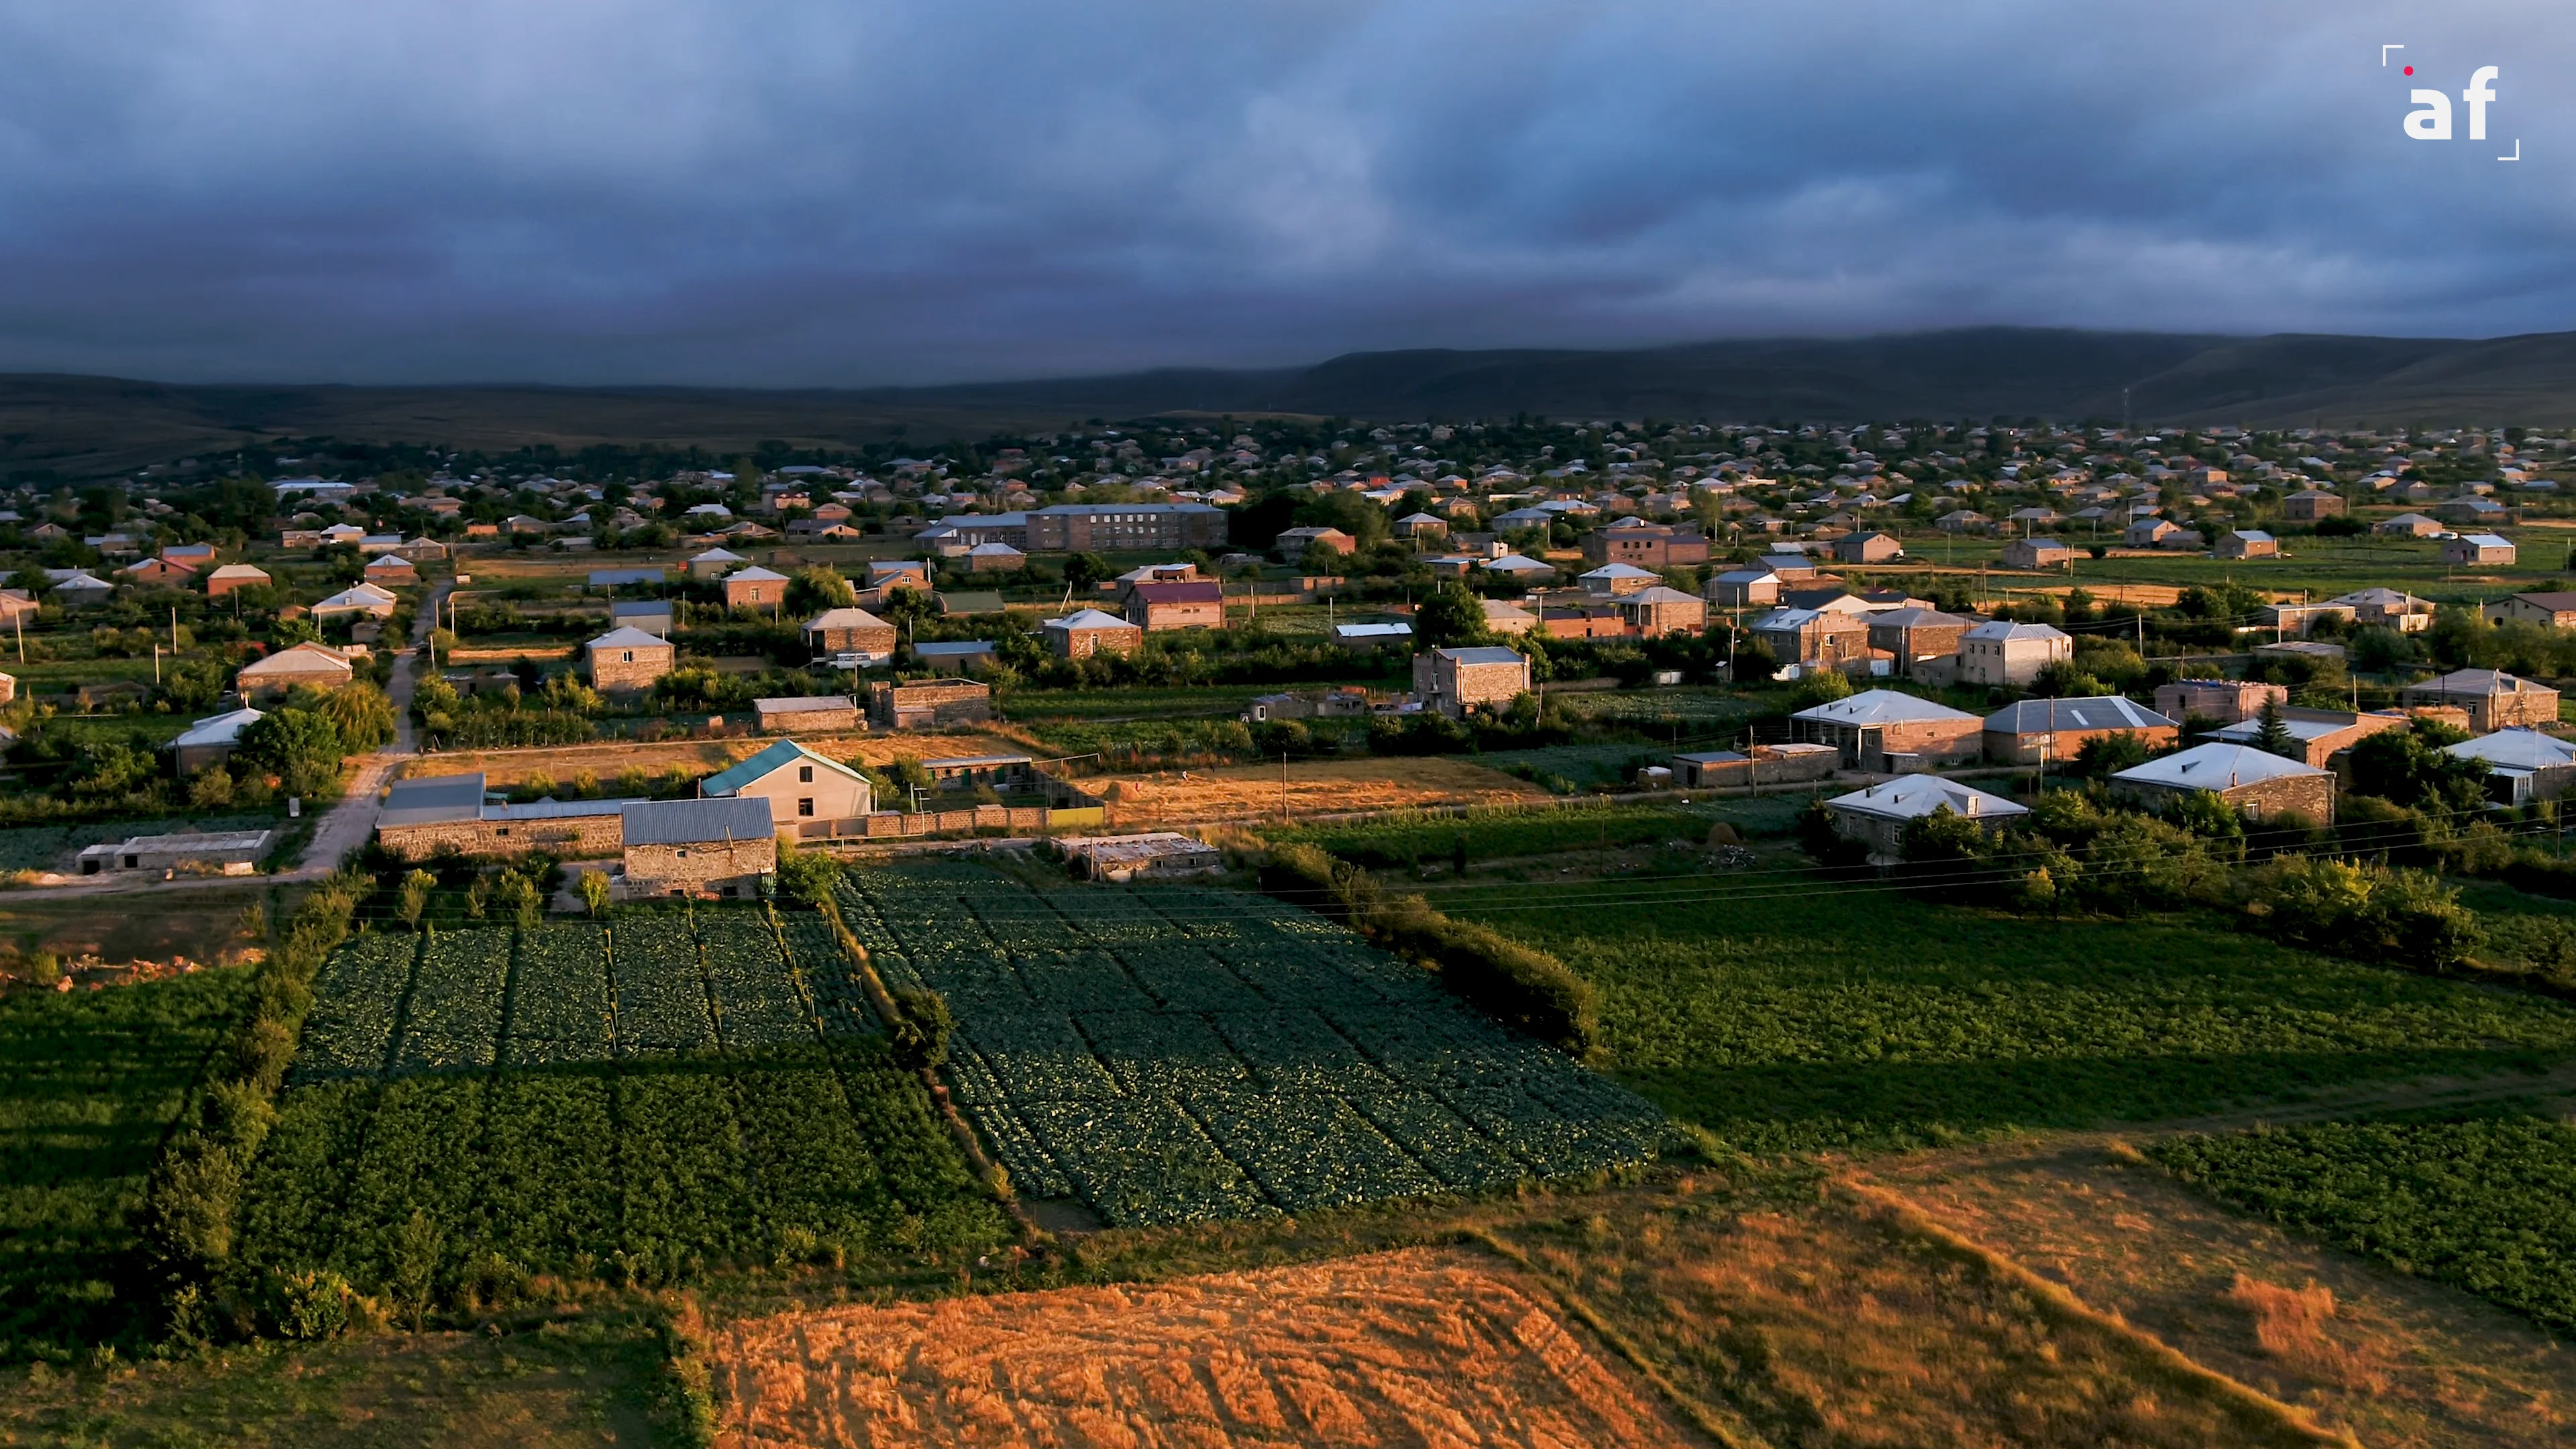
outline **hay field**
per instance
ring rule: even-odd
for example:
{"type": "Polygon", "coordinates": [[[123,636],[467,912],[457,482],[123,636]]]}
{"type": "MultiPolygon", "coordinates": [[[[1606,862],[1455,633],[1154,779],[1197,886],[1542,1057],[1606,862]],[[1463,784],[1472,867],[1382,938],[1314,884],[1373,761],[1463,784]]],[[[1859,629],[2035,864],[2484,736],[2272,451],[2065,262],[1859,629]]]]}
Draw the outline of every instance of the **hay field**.
{"type": "Polygon", "coordinates": [[[793,1314],[742,1322],[716,1334],[713,1356],[727,1440],[749,1446],[1148,1446],[1351,1445],[1692,1445],[1700,1440],[1522,1284],[1483,1258],[1454,1250],[1412,1249],[1336,1261],[1148,1285],[1079,1289],[793,1314]]]}
{"type": "Polygon", "coordinates": [[[2152,1166],[2092,1138],[1928,1154],[1871,1168],[1861,1177],[1929,1218],[2068,1287],[2092,1307],[2111,1313],[2222,1373],[2307,1410],[2322,1424],[2351,1432],[2374,1449],[2562,1445],[2576,1438],[2576,1351],[2521,1318],[2440,1284],[2394,1274],[2209,1203],[2152,1166]]]}
{"type": "Polygon", "coordinates": [[[1402,809],[1445,804],[1497,805],[1547,799],[1547,793],[1536,786],[1462,760],[1434,757],[1327,760],[1277,765],[1212,768],[1109,775],[1082,782],[1096,793],[1114,784],[1110,798],[1122,827],[1164,822],[1248,820],[1278,821],[1282,813],[1284,776],[1286,813],[1293,819],[1352,812],[1402,809]]]}

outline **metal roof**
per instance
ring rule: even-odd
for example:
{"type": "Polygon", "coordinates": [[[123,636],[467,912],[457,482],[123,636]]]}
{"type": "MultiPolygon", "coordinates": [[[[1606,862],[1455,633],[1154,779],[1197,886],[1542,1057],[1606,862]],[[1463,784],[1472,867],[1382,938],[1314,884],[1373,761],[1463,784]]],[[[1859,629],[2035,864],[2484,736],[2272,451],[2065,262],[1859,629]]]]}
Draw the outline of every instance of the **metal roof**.
{"type": "Polygon", "coordinates": [[[962,641],[940,642],[916,643],[913,647],[915,655],[924,658],[955,658],[996,652],[996,645],[991,641],[962,641]]]}
{"type": "Polygon", "coordinates": [[[2221,791],[2240,785],[2278,778],[2324,776],[2331,772],[2242,745],[2227,743],[2209,743],[2114,773],[2111,779],[2186,789],[2221,791]]]}
{"type": "Polygon", "coordinates": [[[1084,608],[1061,618],[1044,621],[1044,627],[1069,630],[1118,629],[1137,629],[1129,621],[1093,608],[1084,608]]]}
{"type": "Polygon", "coordinates": [[[397,781],[391,788],[376,819],[379,828],[385,828],[476,820],[481,818],[485,792],[485,776],[480,772],[397,781]]]}
{"type": "Polygon", "coordinates": [[[630,626],[621,626],[587,642],[587,647],[591,649],[653,647],[671,648],[669,641],[630,626]]]}
{"type": "Polygon", "coordinates": [[[758,698],[754,700],[755,709],[764,713],[788,713],[834,711],[855,709],[855,700],[850,695],[836,696],[814,696],[758,698]]]}
{"type": "Polygon", "coordinates": [[[2033,699],[2017,702],[1986,718],[1986,730],[2022,734],[2028,733],[2173,727],[2177,723],[2120,695],[2062,699],[2033,699]]]}
{"type": "Polygon", "coordinates": [[[626,805],[641,802],[627,799],[557,801],[550,798],[521,804],[487,804],[482,808],[481,819],[493,821],[519,821],[587,817],[620,814],[626,805]]]}
{"type": "Polygon", "coordinates": [[[1944,808],[1964,818],[1980,819],[2027,815],[2027,806],[1956,781],[1929,775],[1912,775],[1825,801],[1829,809],[1889,819],[1912,819],[1930,816],[1944,808]]]}
{"type": "Polygon", "coordinates": [[[711,799],[731,797],[777,770],[798,762],[822,766],[853,780],[862,779],[856,770],[811,751],[792,740],[781,740],[703,780],[699,786],[702,797],[711,799]]]}
{"type": "Polygon", "coordinates": [[[1457,663],[1469,665],[1526,664],[1524,656],[1505,646],[1477,646],[1460,648],[1440,648],[1432,651],[1457,663]]]}
{"type": "Polygon", "coordinates": [[[675,845],[751,841],[770,837],[774,832],[770,800],[759,795],[730,798],[627,803],[623,809],[622,831],[625,845],[675,845]]]}
{"type": "Polygon", "coordinates": [[[1836,724],[1867,725],[1914,721],[1973,719],[1977,717],[1919,697],[1885,689],[1874,689],[1796,712],[1790,718],[1836,724]]]}
{"type": "Polygon", "coordinates": [[[666,576],[662,569],[610,569],[590,571],[587,581],[590,586],[614,586],[622,584],[647,584],[664,582],[666,576]]]}
{"type": "Polygon", "coordinates": [[[242,729],[264,717],[263,712],[254,708],[244,708],[195,721],[190,728],[171,741],[168,748],[184,748],[223,744],[236,744],[242,729]]]}
{"type": "Polygon", "coordinates": [[[1980,624],[1964,633],[1963,638],[1985,641],[1998,640],[2053,640],[2070,638],[2061,631],[2047,624],[2016,621],[1995,620],[1980,624]]]}
{"type": "Polygon", "coordinates": [[[611,604],[611,621],[639,617],[669,617],[673,612],[672,602],[665,600],[648,600],[644,601],[616,601],[611,604]]]}

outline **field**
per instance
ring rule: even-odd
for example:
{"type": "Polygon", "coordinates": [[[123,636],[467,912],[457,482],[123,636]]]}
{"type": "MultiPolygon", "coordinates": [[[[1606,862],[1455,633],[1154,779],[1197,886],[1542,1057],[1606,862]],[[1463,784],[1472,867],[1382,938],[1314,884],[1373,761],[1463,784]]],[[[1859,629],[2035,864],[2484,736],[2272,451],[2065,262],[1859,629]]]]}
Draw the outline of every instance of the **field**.
{"type": "MultiPolygon", "coordinates": [[[[413,778],[484,771],[489,788],[502,789],[541,774],[565,787],[583,771],[596,775],[604,791],[613,790],[615,776],[633,767],[657,778],[678,767],[694,775],[715,772],[776,742],[773,737],[702,741],[624,742],[496,751],[464,751],[427,756],[407,772],[413,778]]],[[[836,759],[877,767],[896,760],[991,754],[1029,754],[1029,745],[1007,735],[980,731],[905,734],[895,735],[799,738],[809,748],[836,759]]]]}
{"type": "Polygon", "coordinates": [[[1591,847],[1613,848],[1673,840],[1701,844],[1726,811],[1587,803],[1520,807],[1481,807],[1459,814],[1403,812],[1374,819],[1262,830],[1263,837],[1275,845],[1314,844],[1343,859],[1370,869],[1403,867],[1452,858],[1462,841],[1470,861],[1534,856],[1553,851],[1591,847]]]}
{"type": "Polygon", "coordinates": [[[877,1308],[851,1308],[743,1322],[723,1332],[716,1353],[730,1432],[743,1445],[1059,1445],[1074,1449],[1138,1445],[1417,1444],[1686,1446],[1698,1442],[1683,1423],[1522,1283],[1469,1252],[1413,1250],[1319,1264],[1124,1288],[1089,1288],[877,1308]]]}
{"type": "Polygon", "coordinates": [[[1095,794],[1114,783],[1115,818],[1121,826],[1149,827],[1160,822],[1278,820],[1284,808],[1290,818],[1456,804],[1493,804],[1546,799],[1546,791],[1460,758],[1431,757],[1304,761],[1285,765],[1223,767],[1137,774],[1111,774],[1082,782],[1095,794]]]}
{"type": "Polygon", "coordinates": [[[2199,1190],[2339,1248],[2479,1294],[2563,1333],[2576,1328],[2576,1128],[2557,1120],[2502,1115],[2462,1121],[2347,1122],[2169,1139],[2147,1149],[2154,1159],[2199,1190]]]}
{"type": "Polygon", "coordinates": [[[2522,1318],[2433,1281],[2396,1274],[2228,1210],[2182,1186],[2131,1150],[2090,1139],[2012,1142],[1867,1164],[1857,1175],[1945,1227],[2062,1282],[2088,1303],[2258,1390],[2303,1407],[2376,1449],[2546,1448],[2576,1435],[2576,1353],[2522,1318]]]}
{"type": "Polygon", "coordinates": [[[1622,1079],[1670,1111],[1751,1150],[1794,1150],[1930,1142],[1957,1133],[2177,1117],[2359,1080],[2510,1071],[2576,1056],[2576,1010],[2557,1002],[2316,957],[2184,917],[2100,921],[2017,919],[1879,889],[1837,888],[1798,873],[1567,888],[1532,901],[1521,887],[1436,888],[1433,903],[1552,950],[1601,989],[1603,1031],[1622,1079]]]}
{"type": "Polygon", "coordinates": [[[1208,890],[1071,887],[1040,892],[975,866],[861,873],[841,894],[842,912],[889,982],[927,985],[945,994],[959,1023],[949,1069],[956,1091],[1025,1195],[1081,1199],[1111,1224],[1213,1220],[1506,1185],[1526,1177],[1586,1173],[1653,1155],[1662,1125],[1649,1107],[1541,1044],[1513,1037],[1445,994],[1429,974],[1396,962],[1320,919],[1246,894],[1208,890]]]}
{"type": "Polygon", "coordinates": [[[251,1270],[333,1268],[368,1292],[426,1271],[449,1302],[536,1274],[664,1283],[729,1263],[972,1250],[1002,1241],[1005,1221],[937,1126],[918,1077],[896,1068],[857,1001],[845,956],[811,915],[790,922],[785,953],[765,911],[741,908],[682,914],[629,913],[607,930],[570,925],[358,936],[328,963],[276,1129],[255,1169],[244,1220],[244,1261],[251,1270]],[[427,1247],[404,1232],[415,1211],[438,1233],[427,1247]]]}
{"type": "Polygon", "coordinates": [[[77,1346],[127,1339],[137,1291],[129,1222],[166,1129],[186,1103],[209,1051],[244,1007],[248,979],[241,971],[212,971],[113,990],[62,993],[19,991],[0,998],[0,1060],[8,1090],[0,1095],[0,1362],[65,1355],[77,1346]]]}

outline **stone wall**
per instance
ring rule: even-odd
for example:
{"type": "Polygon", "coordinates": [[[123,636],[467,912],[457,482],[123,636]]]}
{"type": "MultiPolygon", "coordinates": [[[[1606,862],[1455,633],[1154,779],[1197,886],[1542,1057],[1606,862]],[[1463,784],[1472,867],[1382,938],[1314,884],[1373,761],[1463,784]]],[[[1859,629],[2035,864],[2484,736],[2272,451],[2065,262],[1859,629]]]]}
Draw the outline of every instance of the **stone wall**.
{"type": "Polygon", "coordinates": [[[647,690],[673,667],[673,650],[669,645],[635,647],[631,650],[594,649],[590,651],[590,669],[593,687],[604,692],[626,692],[647,690]],[[621,657],[628,653],[635,655],[631,662],[621,657]]]}
{"type": "Polygon", "coordinates": [[[423,860],[449,846],[467,856],[515,856],[537,851],[568,858],[599,858],[616,855],[623,847],[621,814],[608,814],[532,820],[472,820],[382,828],[377,834],[387,850],[403,860],[423,860]]]}
{"type": "MultiPolygon", "coordinates": [[[[2270,820],[2293,810],[2314,824],[2327,825],[2334,822],[2335,778],[2331,775],[2287,777],[2251,783],[2216,792],[2226,803],[2258,820],[2270,820]]],[[[2150,809],[2167,809],[2181,797],[2195,792],[2158,785],[2113,780],[2113,794],[2133,800],[2150,809]]]]}
{"type": "Polygon", "coordinates": [[[754,840],[673,845],[637,845],[625,849],[625,892],[631,897],[658,897],[676,894],[704,896],[747,895],[757,892],[760,877],[776,871],[776,837],[764,836],[754,840]]]}

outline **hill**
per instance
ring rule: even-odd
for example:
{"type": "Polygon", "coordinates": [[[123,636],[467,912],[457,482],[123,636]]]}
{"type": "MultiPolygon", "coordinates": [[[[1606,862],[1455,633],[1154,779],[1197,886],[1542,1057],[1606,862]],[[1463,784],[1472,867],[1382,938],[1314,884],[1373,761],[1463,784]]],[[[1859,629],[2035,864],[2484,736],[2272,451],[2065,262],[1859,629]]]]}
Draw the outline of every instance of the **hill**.
{"type": "Polygon", "coordinates": [[[657,444],[727,455],[775,438],[802,447],[848,447],[891,439],[940,440],[1169,413],[1287,413],[1376,419],[1659,416],[1762,421],[1924,417],[2134,418],[2143,423],[2239,423],[2249,425],[2576,424],[2576,332],[2471,340],[2287,334],[2261,337],[1980,327],[1842,339],[1742,339],[1633,350],[1414,350],[1347,354],[1307,368],[1261,370],[1166,369],[1118,375],[906,388],[767,390],[667,387],[189,385],[61,375],[0,375],[0,468],[48,468],[79,477],[282,435],[444,443],[473,448],[657,444]]]}

